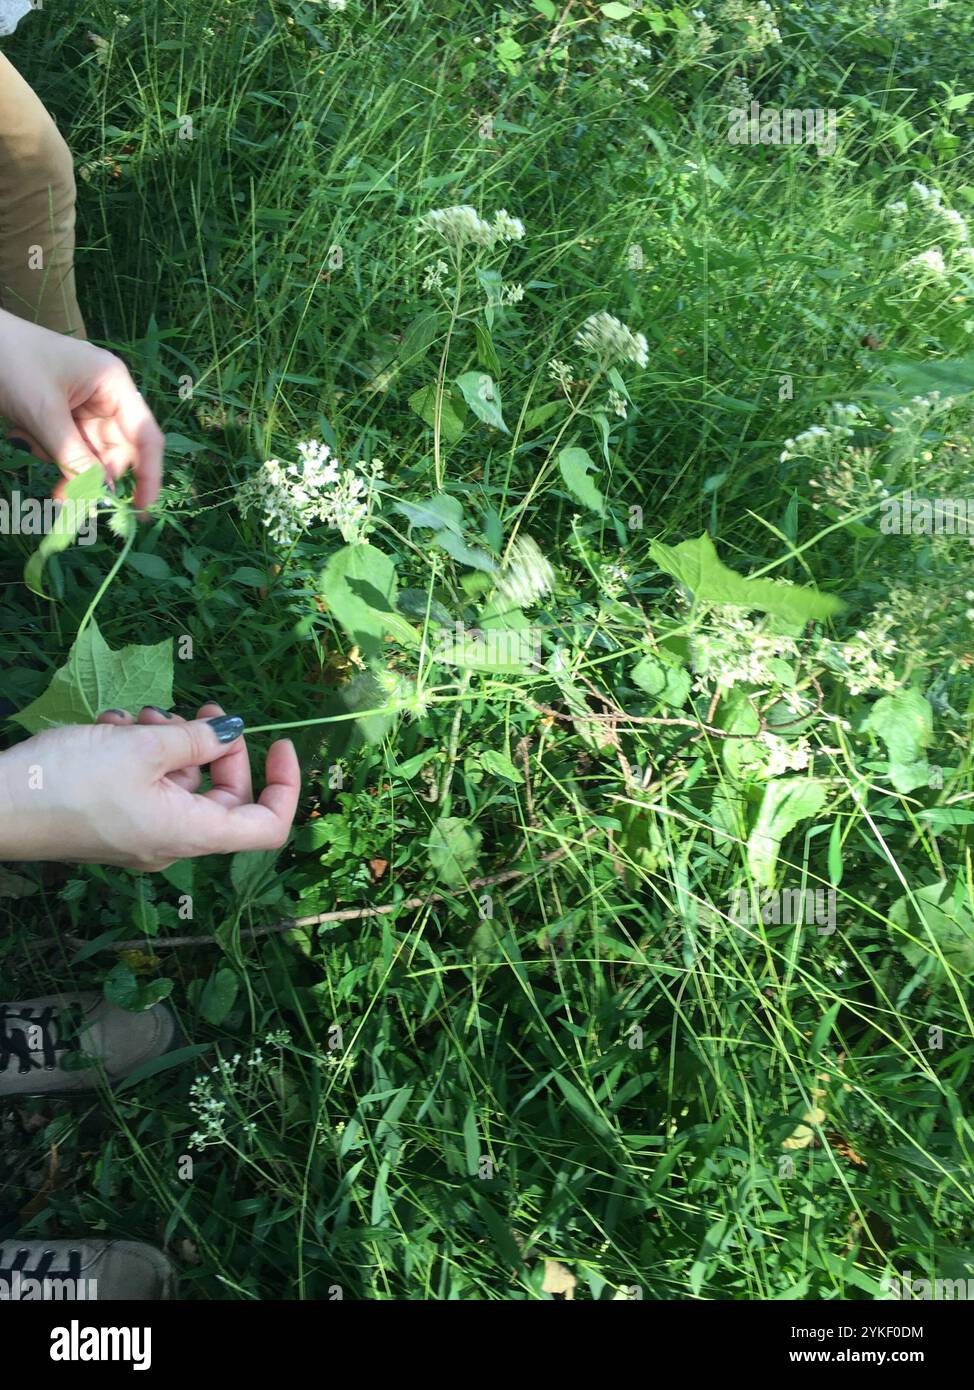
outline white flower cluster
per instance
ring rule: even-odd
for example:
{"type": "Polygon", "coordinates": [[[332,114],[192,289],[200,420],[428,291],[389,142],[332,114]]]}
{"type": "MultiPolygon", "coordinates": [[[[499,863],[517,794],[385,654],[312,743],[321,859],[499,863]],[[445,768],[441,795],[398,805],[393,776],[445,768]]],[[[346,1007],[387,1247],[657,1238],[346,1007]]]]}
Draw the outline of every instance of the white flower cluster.
{"type": "Polygon", "coordinates": [[[700,693],[710,694],[707,681],[714,681],[719,691],[725,691],[741,683],[767,688],[781,683],[781,670],[774,663],[799,657],[799,649],[794,638],[766,631],[762,621],[750,619],[739,607],[722,605],[714,607],[711,616],[711,628],[695,635],[691,640],[694,669],[699,676],[694,688],[700,693]]]}
{"type": "Polygon", "coordinates": [[[902,268],[903,273],[912,273],[942,279],[947,276],[948,272],[944,257],[939,247],[933,247],[911,258],[905,262],[902,268]]]}
{"type": "Polygon", "coordinates": [[[918,181],[914,181],[911,186],[912,192],[928,211],[944,224],[958,240],[969,244],[970,236],[966,221],[959,212],[944,206],[942,193],[918,181]]]}
{"type": "Polygon", "coordinates": [[[574,378],[574,369],[572,365],[558,358],[552,358],[547,365],[547,375],[565,389],[574,378]]]}
{"type": "Polygon", "coordinates": [[[649,47],[623,34],[610,31],[603,36],[602,43],[612,61],[618,66],[627,70],[634,69],[642,63],[652,61],[653,53],[649,47]]]}
{"type": "Polygon", "coordinates": [[[840,677],[850,694],[858,695],[873,691],[892,693],[901,687],[891,664],[898,651],[897,644],[889,635],[895,621],[891,614],[879,614],[866,629],[858,631],[852,639],[842,642],[823,639],[819,645],[817,656],[821,663],[840,677]]]}
{"type": "MultiPolygon", "coordinates": [[[[970,270],[974,259],[974,248],[971,244],[971,232],[967,222],[961,213],[944,205],[942,192],[919,181],[911,183],[911,192],[930,217],[936,221],[952,244],[948,253],[953,260],[967,263],[959,268],[970,270]]],[[[910,258],[901,268],[903,273],[939,281],[945,280],[953,273],[954,267],[948,260],[940,246],[936,245],[910,258]]],[[[907,202],[899,201],[887,205],[887,212],[896,216],[903,216],[908,211],[907,202]]]]}
{"type": "Polygon", "coordinates": [[[710,52],[717,40],[719,34],[708,24],[705,12],[700,9],[693,9],[690,17],[694,21],[692,27],[678,30],[676,37],[676,50],[680,58],[689,60],[701,58],[710,52]]]}
{"type": "Polygon", "coordinates": [[[492,223],[482,218],[472,206],[460,205],[429,211],[420,218],[419,227],[421,231],[436,234],[450,246],[458,249],[466,245],[471,245],[492,248],[499,243],[522,240],[526,232],[523,223],[509,214],[506,209],[500,209],[494,215],[492,223]]]}
{"type": "Polygon", "coordinates": [[[624,396],[613,388],[609,391],[607,403],[607,409],[625,421],[628,415],[628,404],[624,396]]]}
{"type": "Polygon", "coordinates": [[[327,0],[328,8],[335,12],[345,12],[347,5],[347,0],[327,0]]]}
{"type": "Polygon", "coordinates": [[[497,580],[497,589],[502,596],[513,605],[520,608],[531,607],[552,591],[555,581],[554,570],[535,541],[528,534],[516,538],[503,570],[497,580]]]}
{"type": "Polygon", "coordinates": [[[442,289],[445,280],[449,273],[449,266],[441,259],[437,259],[434,265],[427,267],[422,282],[422,287],[424,291],[438,290],[442,289]]]}
{"type": "MultiPolygon", "coordinates": [[[[797,457],[808,457],[822,453],[831,454],[836,443],[852,436],[854,432],[839,416],[825,425],[813,425],[793,438],[785,440],[784,449],[778,458],[781,463],[797,457]]],[[[842,407],[847,411],[856,407],[842,407]]]]}
{"type": "Polygon", "coordinates": [[[588,317],[575,336],[576,344],[592,352],[603,366],[629,362],[644,369],[648,364],[648,342],[643,334],[634,332],[615,316],[603,311],[588,317]]]}
{"type": "Polygon", "coordinates": [[[811,750],[808,740],[803,736],[791,742],[769,731],[762,731],[758,736],[759,741],[767,748],[770,754],[766,769],[768,777],[774,778],[790,771],[801,771],[808,767],[811,756],[811,750]]]}
{"type": "Polygon", "coordinates": [[[772,6],[765,0],[757,0],[756,4],[748,0],[725,0],[718,12],[721,19],[727,22],[744,24],[748,26],[745,38],[745,46],[752,53],[759,53],[768,46],[780,44],[782,40],[777,16],[772,6]]]}
{"type": "Polygon", "coordinates": [[[301,463],[283,464],[277,458],[266,461],[260,470],[245,481],[238,493],[238,506],[243,516],[257,510],[262,513],[270,536],[278,544],[291,545],[314,523],[324,523],[338,530],[348,544],[362,539],[368,529],[374,498],[373,483],[382,476],[382,465],[377,460],[368,466],[343,469],[326,445],[314,439],[297,444],[301,463]]]}

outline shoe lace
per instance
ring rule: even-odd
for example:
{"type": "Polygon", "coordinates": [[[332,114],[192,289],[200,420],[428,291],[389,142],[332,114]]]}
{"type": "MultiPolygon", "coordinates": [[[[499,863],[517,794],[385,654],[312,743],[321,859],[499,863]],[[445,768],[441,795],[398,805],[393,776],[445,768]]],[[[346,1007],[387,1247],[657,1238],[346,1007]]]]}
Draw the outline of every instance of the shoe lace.
{"type": "Polygon", "coordinates": [[[0,1278],[9,1283],[14,1273],[18,1272],[24,1277],[43,1279],[54,1274],[76,1280],[80,1279],[82,1271],[82,1253],[80,1249],[68,1249],[67,1254],[67,1268],[54,1270],[53,1265],[57,1257],[56,1252],[49,1250],[42,1251],[40,1258],[32,1269],[28,1269],[27,1264],[31,1254],[29,1249],[12,1247],[8,1253],[6,1248],[0,1246],[0,1278]]]}
{"type": "Polygon", "coordinates": [[[57,1066],[57,1054],[77,1051],[77,1044],[71,1040],[79,1021],[75,1011],[49,1006],[36,1011],[30,1006],[0,1005],[0,1072],[6,1071],[13,1056],[19,1060],[18,1073],[23,1075],[33,1069],[54,1070],[57,1066]],[[35,1039],[39,1039],[39,1045],[30,1046],[35,1039]],[[15,1022],[24,1026],[9,1027],[15,1022]],[[31,1036],[33,1030],[37,1030],[35,1037],[31,1036]]]}

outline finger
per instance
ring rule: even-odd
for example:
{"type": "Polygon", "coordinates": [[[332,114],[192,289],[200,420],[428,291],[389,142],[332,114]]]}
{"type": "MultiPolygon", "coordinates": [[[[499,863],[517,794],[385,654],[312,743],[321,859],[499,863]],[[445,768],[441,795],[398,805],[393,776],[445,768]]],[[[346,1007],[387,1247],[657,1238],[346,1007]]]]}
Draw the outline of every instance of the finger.
{"type": "Polygon", "coordinates": [[[265,787],[258,800],[258,805],[268,810],[280,821],[284,822],[289,831],[296,812],[301,788],[301,771],[294,745],[290,739],[276,740],[268,751],[265,768],[265,787]]]}
{"type": "Polygon", "coordinates": [[[179,770],[211,764],[226,756],[243,732],[243,720],[235,716],[220,715],[214,718],[182,722],[176,721],[141,731],[151,742],[147,749],[158,774],[163,775],[179,770]]]}
{"type": "MultiPolygon", "coordinates": [[[[230,806],[249,803],[253,800],[250,761],[245,739],[241,737],[232,745],[227,753],[210,767],[211,788],[204,796],[223,805],[230,806]]],[[[210,701],[201,707],[198,713],[198,718],[211,718],[223,716],[225,712],[217,702],[210,701]]]]}
{"type": "Polygon", "coordinates": [[[103,724],[124,725],[134,723],[133,716],[124,710],[116,709],[109,709],[99,713],[95,721],[98,724],[103,724]]]}
{"type": "MultiPolygon", "coordinates": [[[[212,824],[208,832],[216,837],[216,847],[213,851],[222,853],[279,848],[286,842],[297,807],[300,793],[300,769],[294,747],[290,740],[279,740],[270,747],[266,763],[266,785],[257,802],[222,809],[223,819],[212,824]]],[[[196,803],[204,802],[207,798],[196,798],[196,803]]]]}
{"type": "Polygon", "coordinates": [[[117,396],[116,418],[122,433],[132,451],[133,459],[132,467],[136,480],[134,503],[136,509],[142,511],[156,500],[160,490],[163,467],[164,436],[147,404],[136,388],[124,364],[119,362],[114,380],[117,396]]]}
{"type": "MultiPolygon", "coordinates": [[[[181,717],[173,713],[154,706],[144,706],[138,715],[138,724],[146,726],[163,726],[172,721],[185,722],[181,717]]],[[[201,773],[198,767],[188,767],[170,772],[168,776],[175,784],[190,792],[196,792],[201,782],[201,773]]]]}

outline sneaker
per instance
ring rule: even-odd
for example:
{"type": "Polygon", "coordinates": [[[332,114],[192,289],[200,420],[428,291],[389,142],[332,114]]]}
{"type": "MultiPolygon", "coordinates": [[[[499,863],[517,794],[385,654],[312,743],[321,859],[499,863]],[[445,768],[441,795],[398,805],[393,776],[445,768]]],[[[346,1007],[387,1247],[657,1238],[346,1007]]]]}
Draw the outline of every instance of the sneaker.
{"type": "Polygon", "coordinates": [[[174,1048],[180,1038],[174,1015],[161,1003],[142,1013],[132,1013],[113,1005],[95,992],[37,998],[19,1003],[0,1003],[0,1097],[69,1094],[97,1089],[103,1073],[109,1085],[115,1084],[143,1063],[174,1048]]]}
{"type": "Polygon", "coordinates": [[[163,1252],[148,1244],[135,1241],[103,1239],[77,1240],[21,1240],[15,1237],[0,1244],[0,1300],[27,1301],[153,1301],[168,1298],[173,1282],[173,1268],[163,1252]]]}

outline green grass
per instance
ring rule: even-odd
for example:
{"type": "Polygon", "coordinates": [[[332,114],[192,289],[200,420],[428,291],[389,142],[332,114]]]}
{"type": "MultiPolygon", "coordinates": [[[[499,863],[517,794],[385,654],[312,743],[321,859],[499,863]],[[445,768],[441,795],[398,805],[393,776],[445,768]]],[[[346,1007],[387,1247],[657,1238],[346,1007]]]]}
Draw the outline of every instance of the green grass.
{"type": "MultiPolygon", "coordinates": [[[[121,871],[55,866],[31,874],[37,892],[1,902],[0,987],[8,998],[102,984],[118,953],[79,942],[146,937],[130,964],[173,981],[172,1001],[197,1056],[97,1102],[12,1106],[5,1207],[39,1235],[95,1229],[166,1243],[190,1298],[542,1299],[546,1258],[570,1267],[581,1299],[872,1299],[886,1273],[971,1278],[972,869],[968,589],[974,582],[966,540],[892,539],[876,527],[876,496],[849,481],[822,497],[822,457],[780,461],[785,440],[826,419],[830,402],[860,402],[865,469],[896,490],[961,493],[972,455],[964,369],[954,369],[956,409],[890,432],[890,411],[933,384],[929,363],[969,358],[974,272],[930,285],[903,272],[905,260],[945,240],[914,202],[900,221],[883,210],[921,179],[963,213],[974,203],[967,94],[974,86],[970,19],[962,7],[781,5],[781,43],[748,52],[745,27],[707,8],[718,42],[695,55],[680,15],[652,8],[618,23],[579,3],[553,40],[545,5],[371,4],[151,2],[125,10],[93,0],[89,11],[33,14],[7,49],[55,113],[79,165],[79,279],[90,335],[123,355],[169,436],[167,493],[97,615],[110,645],[191,637],[193,658],[176,662],[176,708],[185,713],[211,695],[254,727],[329,718],[376,704],[340,624],[316,599],[317,576],[339,544],[333,532],[309,533],[289,557],[234,505],[239,483],[303,438],[323,438],[343,460],[383,458],[389,488],[373,538],[423,604],[410,618],[429,637],[432,599],[477,624],[475,576],[388,505],[445,490],[463,505],[466,540],[500,556],[517,526],[537,539],[557,571],[556,591],[531,618],[573,677],[425,670],[431,703],[378,729],[347,720],[296,730],[306,781],[297,832],[275,864],[203,859],[143,882],[121,871]],[[724,641],[726,613],[685,606],[649,543],[676,545],[706,530],[726,565],[841,595],[848,608],[815,632],[847,641],[900,586],[912,595],[890,664],[900,688],[929,694],[935,729],[924,757],[943,774],[902,793],[889,783],[892,752],[863,724],[876,698],[818,660],[807,630],[775,693],[797,684],[817,707],[803,722],[828,799],[784,838],[774,883],[787,890],[836,887],[836,928],[731,919],[734,894],[759,890],[748,846],[769,774],[734,760],[750,706],[694,692],[683,708],[658,703],[631,673],[662,637],[682,670],[701,631],[724,641]],[[439,253],[416,226],[423,212],[452,204],[507,210],[527,227],[503,265],[525,299],[496,313],[489,351],[473,331],[484,295],[467,269],[446,377],[488,369],[499,383],[509,435],[476,424],[439,452],[408,400],[435,381],[451,318],[422,280],[439,253]],[[631,411],[607,425],[530,413],[559,395],[546,370],[552,356],[583,366],[574,331],[606,309],[649,338],[649,367],[623,370],[631,411]],[[765,106],[838,109],[837,152],[727,143],[725,82],[736,73],[765,106]],[[425,905],[289,933],[247,935],[282,918],[436,895],[425,905]],[[554,458],[566,444],[588,449],[607,514],[586,509],[566,487],[554,458]],[[431,862],[430,837],[445,814],[481,839],[452,876],[431,862]],[[600,37],[617,30],[653,47],[642,90],[610,66],[600,37]],[[225,1103],[225,1140],[191,1149],[206,1088],[225,1103]],[[917,890],[943,878],[955,893],[944,921],[915,911],[917,890]],[[787,1143],[815,1105],[823,1111],[801,1148],[787,1143]],[[463,880],[521,871],[484,890],[463,880]],[[626,772],[652,768],[648,790],[626,772]]],[[[44,689],[118,550],[110,537],[49,562],[50,605],[16,584],[31,544],[15,541],[3,555],[4,692],[20,708],[44,689]]],[[[383,647],[375,669],[417,674],[416,652],[383,647]]]]}

